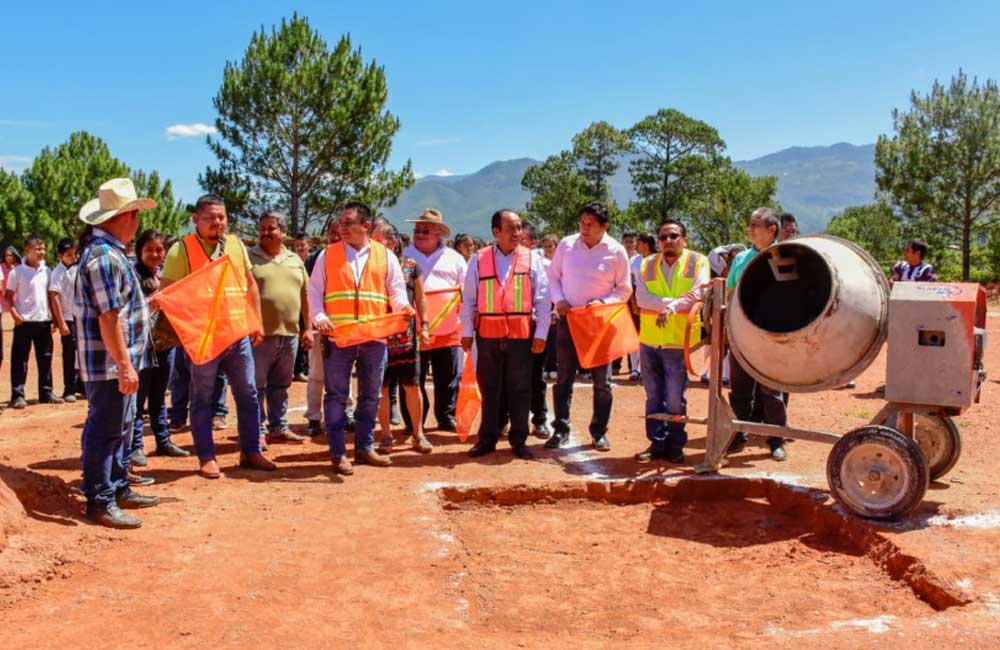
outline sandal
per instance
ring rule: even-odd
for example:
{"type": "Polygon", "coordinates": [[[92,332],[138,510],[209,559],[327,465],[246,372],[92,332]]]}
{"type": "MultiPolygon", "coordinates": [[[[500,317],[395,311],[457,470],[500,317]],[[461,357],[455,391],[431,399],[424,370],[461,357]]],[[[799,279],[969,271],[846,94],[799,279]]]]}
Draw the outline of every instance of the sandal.
{"type": "Polygon", "coordinates": [[[394,440],[393,436],[390,434],[386,434],[388,435],[383,436],[379,444],[378,449],[378,453],[387,454],[391,452],[393,448],[394,440]]]}

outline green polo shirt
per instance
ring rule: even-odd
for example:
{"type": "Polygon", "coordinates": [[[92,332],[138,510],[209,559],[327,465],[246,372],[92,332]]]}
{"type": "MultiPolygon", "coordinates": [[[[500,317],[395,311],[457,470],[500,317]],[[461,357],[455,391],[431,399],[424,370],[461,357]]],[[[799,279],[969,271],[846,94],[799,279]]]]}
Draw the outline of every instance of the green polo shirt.
{"type": "Polygon", "coordinates": [[[299,320],[302,297],[308,282],[308,276],[303,262],[299,256],[283,246],[275,257],[270,256],[258,245],[249,250],[249,257],[253,265],[252,272],[260,292],[264,336],[296,336],[300,333],[299,320]]]}
{"type": "MultiPolygon", "coordinates": [[[[189,275],[191,271],[183,238],[175,243],[168,252],[164,261],[162,277],[172,282],[177,281],[189,275]]],[[[241,286],[245,285],[245,276],[251,265],[245,247],[234,235],[226,235],[225,253],[229,256],[237,272],[241,273],[239,280],[241,286]]],[[[222,246],[211,246],[198,235],[198,241],[209,260],[216,261],[222,252],[222,246]]]]}
{"type": "Polygon", "coordinates": [[[755,247],[751,247],[737,254],[731,263],[726,283],[727,289],[734,289],[736,285],[749,263],[759,252],[755,247]]]}

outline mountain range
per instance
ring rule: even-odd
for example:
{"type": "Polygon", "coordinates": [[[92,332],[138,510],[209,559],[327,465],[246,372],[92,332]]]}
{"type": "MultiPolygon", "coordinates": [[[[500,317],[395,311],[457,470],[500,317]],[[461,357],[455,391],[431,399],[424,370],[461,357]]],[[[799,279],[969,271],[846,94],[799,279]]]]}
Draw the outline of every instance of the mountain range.
{"type": "MultiPolygon", "coordinates": [[[[875,189],[874,144],[860,145],[838,143],[830,146],[793,147],[750,160],[733,162],[735,166],[755,176],[774,176],[778,178],[777,200],[783,208],[797,215],[802,233],[823,231],[831,217],[849,206],[873,202],[875,189]]],[[[530,195],[521,188],[521,180],[527,168],[540,162],[529,157],[494,162],[471,174],[423,177],[401,195],[396,204],[384,212],[390,220],[400,225],[407,219],[415,218],[425,207],[434,207],[441,211],[454,233],[466,232],[485,237],[489,235],[489,217],[499,207],[508,207],[516,210],[523,208],[530,195]]],[[[610,182],[615,201],[623,207],[635,198],[625,161],[610,182]]]]}

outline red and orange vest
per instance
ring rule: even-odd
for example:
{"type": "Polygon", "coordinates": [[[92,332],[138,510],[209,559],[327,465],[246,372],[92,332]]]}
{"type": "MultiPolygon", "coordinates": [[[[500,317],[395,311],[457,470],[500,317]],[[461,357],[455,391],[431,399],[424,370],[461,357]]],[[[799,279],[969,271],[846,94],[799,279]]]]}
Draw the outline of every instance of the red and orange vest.
{"type": "Polygon", "coordinates": [[[530,269],[531,258],[529,249],[519,245],[515,250],[513,262],[506,283],[497,277],[494,245],[478,250],[478,253],[477,332],[483,338],[529,339],[530,335],[533,302],[530,269]]]}

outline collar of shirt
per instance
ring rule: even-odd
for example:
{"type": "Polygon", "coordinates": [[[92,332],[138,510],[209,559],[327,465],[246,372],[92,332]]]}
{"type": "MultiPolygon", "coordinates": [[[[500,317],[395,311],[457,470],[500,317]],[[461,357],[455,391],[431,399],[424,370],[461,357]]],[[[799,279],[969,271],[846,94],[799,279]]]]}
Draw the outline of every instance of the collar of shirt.
{"type": "Polygon", "coordinates": [[[96,237],[102,238],[123,252],[127,250],[126,245],[112,235],[107,231],[99,227],[94,227],[93,234],[96,237]]]}
{"type": "Polygon", "coordinates": [[[578,235],[576,240],[574,243],[574,247],[582,248],[589,251],[594,250],[602,246],[610,246],[610,238],[606,231],[597,243],[591,247],[584,242],[582,235],[578,235]]]}
{"type": "Polygon", "coordinates": [[[295,254],[282,244],[277,254],[272,256],[263,249],[259,243],[251,248],[249,252],[253,255],[267,261],[276,261],[280,263],[286,261],[290,256],[295,254]]]}

